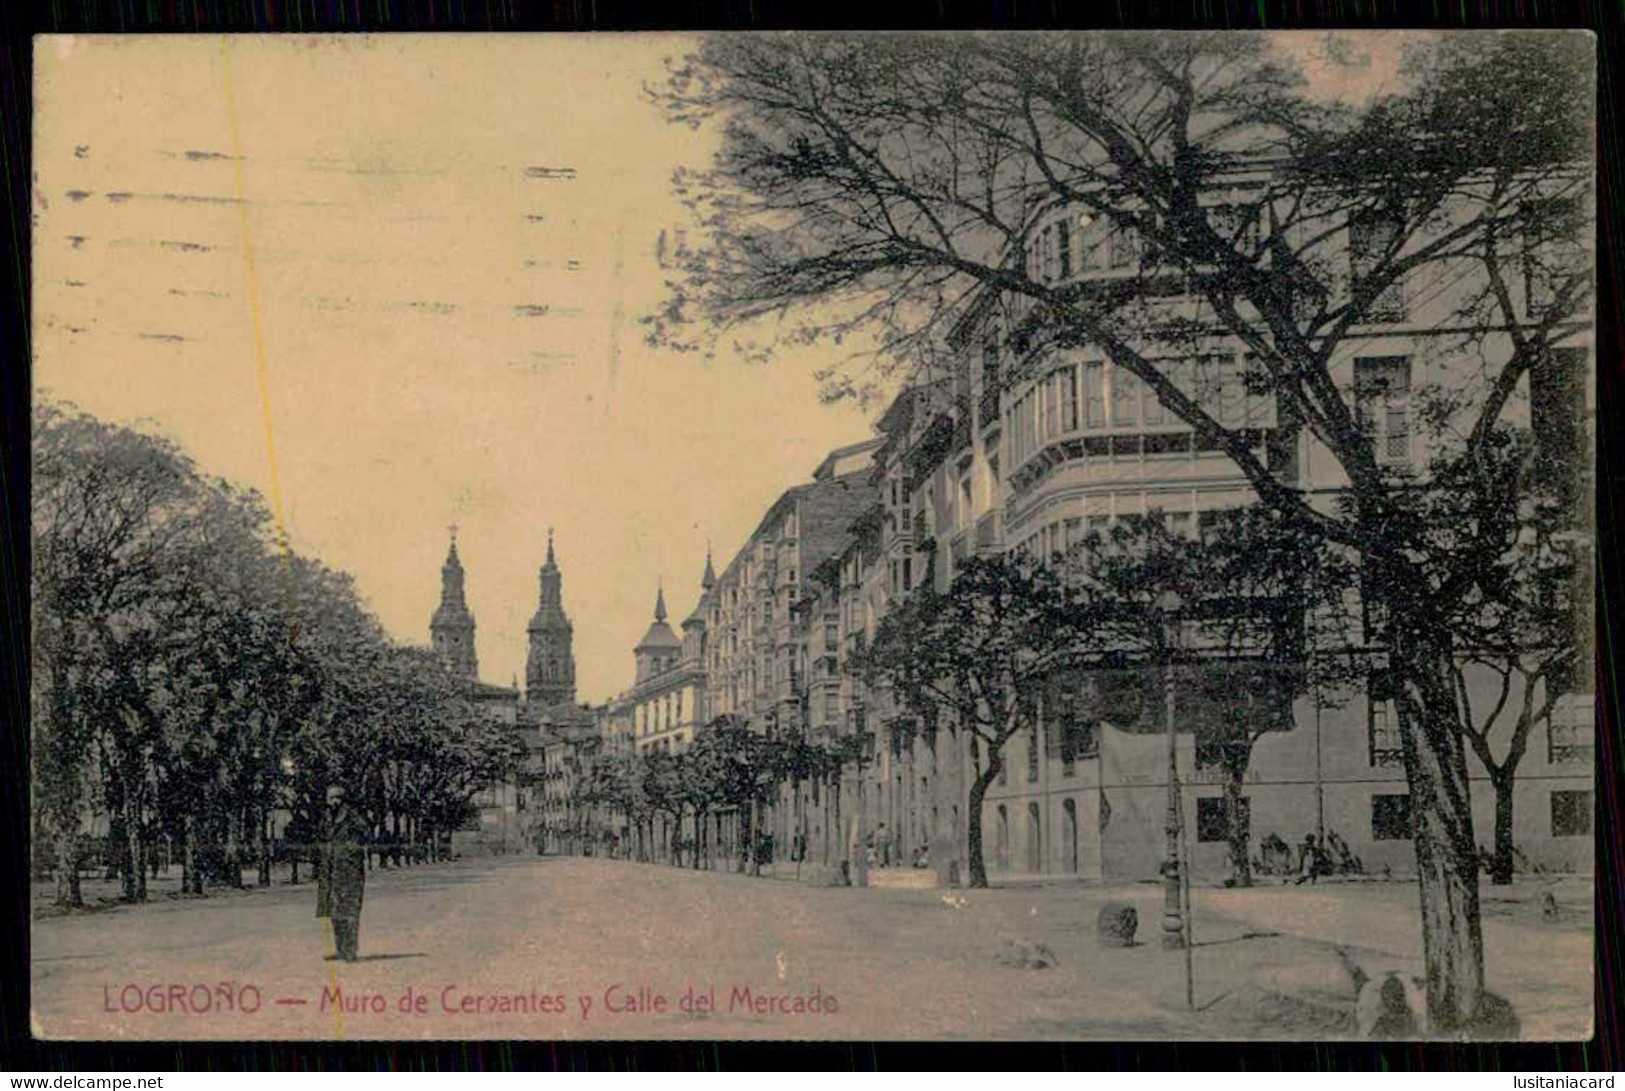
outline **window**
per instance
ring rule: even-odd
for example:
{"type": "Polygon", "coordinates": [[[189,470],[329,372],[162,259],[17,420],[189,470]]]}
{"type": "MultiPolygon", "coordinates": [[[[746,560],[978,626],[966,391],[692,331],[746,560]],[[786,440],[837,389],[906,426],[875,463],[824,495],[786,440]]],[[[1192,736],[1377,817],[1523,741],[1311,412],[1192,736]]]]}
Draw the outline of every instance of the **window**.
{"type": "Polygon", "coordinates": [[[1111,421],[1114,426],[1132,425],[1137,423],[1138,407],[1137,379],[1131,372],[1115,364],[1112,369],[1111,390],[1111,421]]]}
{"type": "Polygon", "coordinates": [[[1170,533],[1178,537],[1188,539],[1193,537],[1191,512],[1177,511],[1168,513],[1167,518],[1167,523],[1170,533]]]}
{"type": "Polygon", "coordinates": [[[1061,374],[1061,427],[1064,432],[1071,432],[1078,429],[1078,413],[1077,396],[1078,392],[1077,371],[1075,367],[1068,367],[1061,374]]]}
{"type": "Polygon", "coordinates": [[[1166,422],[1166,411],[1156,393],[1149,384],[1142,384],[1142,414],[1144,422],[1147,426],[1160,426],[1166,422]]]}
{"type": "Polygon", "coordinates": [[[840,722],[839,693],[832,691],[826,691],[824,695],[824,719],[826,724],[836,724],[840,722]]]}
{"type": "MultiPolygon", "coordinates": [[[[1381,695],[1382,691],[1379,689],[1368,696],[1368,739],[1370,764],[1374,767],[1402,762],[1402,751],[1396,713],[1392,701],[1381,695]]],[[[1370,683],[1368,691],[1373,687],[1382,683],[1370,683]]]]}
{"type": "Polygon", "coordinates": [[[1412,824],[1409,794],[1384,795],[1372,796],[1372,834],[1374,840],[1409,840],[1412,836],[1412,824]]]}
{"type": "Polygon", "coordinates": [[[1047,226],[1041,230],[1039,237],[1040,272],[1041,278],[1047,282],[1055,280],[1057,268],[1054,226],[1047,226]]]}
{"type": "Polygon", "coordinates": [[[1241,426],[1247,421],[1247,398],[1242,371],[1233,357],[1226,356],[1220,364],[1220,382],[1219,421],[1228,426],[1241,426]]]}
{"type": "Polygon", "coordinates": [[[1044,419],[1044,440],[1052,440],[1058,433],[1060,372],[1052,372],[1045,377],[1043,385],[1044,419]]]}
{"type": "MultiPolygon", "coordinates": [[[[1402,244],[1403,223],[1396,213],[1379,211],[1359,214],[1351,218],[1349,225],[1350,277],[1356,286],[1367,277],[1377,274],[1390,265],[1402,244]]],[[[1366,316],[1374,321],[1395,321],[1405,318],[1405,300],[1402,279],[1397,279],[1366,305],[1366,316]]]]}
{"type": "Polygon", "coordinates": [[[1063,279],[1070,278],[1072,274],[1072,247],[1070,225],[1067,220],[1063,219],[1055,223],[1059,265],[1059,276],[1063,279]]]}
{"type": "Polygon", "coordinates": [[[1592,694],[1562,696],[1555,704],[1547,721],[1548,747],[1548,761],[1554,764],[1589,763],[1595,760],[1595,706],[1592,694]]]}
{"type": "Polygon", "coordinates": [[[1081,542],[1083,537],[1082,519],[1078,517],[1066,518],[1064,525],[1063,549],[1070,550],[1081,542]]]}
{"type": "Polygon", "coordinates": [[[1086,428],[1099,428],[1105,426],[1105,395],[1103,387],[1103,365],[1099,362],[1085,363],[1083,372],[1084,424],[1086,428]]]}
{"type": "Polygon", "coordinates": [[[1135,265],[1139,252],[1139,232],[1137,226],[1124,219],[1111,234],[1108,246],[1108,266],[1113,269],[1122,269],[1135,265]]]}
{"type": "Polygon", "coordinates": [[[1222,416],[1223,368],[1223,357],[1203,357],[1193,362],[1194,387],[1190,394],[1204,412],[1218,419],[1222,416]]]}
{"type": "Polygon", "coordinates": [[[1410,462],[1410,360],[1406,357],[1356,358],[1354,365],[1354,386],[1356,419],[1363,433],[1371,438],[1375,460],[1380,464],[1401,464],[1410,462]]]}
{"type": "Polygon", "coordinates": [[[1551,828],[1553,837],[1566,837],[1589,836],[1592,832],[1592,818],[1593,808],[1592,791],[1564,791],[1560,790],[1551,792],[1551,828]]]}
{"type": "Polygon", "coordinates": [[[1027,743],[1027,761],[1026,765],[1027,783],[1035,783],[1038,778],[1039,760],[1040,752],[1038,727],[1037,722],[1029,723],[1027,743]]]}
{"type": "MultiPolygon", "coordinates": [[[[1226,800],[1223,796],[1197,799],[1197,842],[1202,843],[1220,843],[1229,841],[1226,800]]],[[[1250,837],[1250,798],[1240,796],[1238,804],[1242,828],[1250,837]]]]}

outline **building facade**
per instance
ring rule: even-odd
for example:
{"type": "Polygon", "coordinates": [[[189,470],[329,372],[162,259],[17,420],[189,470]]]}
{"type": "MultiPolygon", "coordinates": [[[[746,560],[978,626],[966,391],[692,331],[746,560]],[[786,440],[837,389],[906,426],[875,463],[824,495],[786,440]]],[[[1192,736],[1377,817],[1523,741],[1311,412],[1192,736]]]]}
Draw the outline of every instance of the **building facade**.
{"type": "MultiPolygon", "coordinates": [[[[1216,513],[1252,502],[1254,493],[1233,461],[1198,438],[1140,381],[1091,348],[1021,350],[1018,311],[983,298],[952,331],[953,373],[904,392],[881,420],[887,439],[877,459],[884,508],[878,549],[852,551],[834,597],[843,641],[860,641],[889,604],[924,579],[945,590],[965,557],[1017,549],[1039,559],[1065,553],[1123,516],[1159,513],[1176,532],[1199,537],[1215,525],[1216,513]]],[[[1153,878],[1164,856],[1168,771],[1160,725],[1116,724],[1073,714],[1063,679],[1030,735],[1012,740],[982,813],[983,843],[990,872],[1121,880],[1153,878]]],[[[1296,845],[1308,834],[1336,834],[1369,873],[1412,871],[1409,812],[1394,709],[1377,681],[1341,704],[1308,695],[1295,702],[1290,729],[1266,734],[1254,747],[1244,791],[1255,859],[1267,834],[1296,845]]],[[[1370,308],[1369,323],[1332,362],[1332,374],[1368,430],[1378,464],[1422,473],[1426,460],[1416,390],[1464,384],[1474,362],[1463,358],[1451,317],[1472,285],[1446,283],[1423,292],[1398,285],[1370,308]]],[[[977,766],[969,745],[944,731],[928,742],[883,695],[858,692],[841,687],[847,729],[874,733],[868,808],[903,860],[925,847],[944,882],[964,876],[967,834],[961,810],[977,766]]],[[[1534,733],[1516,778],[1514,839],[1524,866],[1555,870],[1590,869],[1594,698],[1582,692],[1564,697],[1534,733]]],[[[1252,437],[1260,460],[1282,479],[1329,507],[1348,485],[1334,459],[1249,381],[1247,351],[1237,342],[1217,337],[1168,369],[1176,385],[1225,425],[1252,437]]],[[[1577,330],[1549,363],[1524,379],[1506,412],[1509,422],[1584,462],[1594,434],[1595,392],[1590,333],[1577,330]]],[[[1108,229],[1061,207],[1039,228],[1032,275],[1085,289],[1140,272],[1139,244],[1128,229],[1108,229]]],[[[1194,725],[1176,716],[1184,818],[1196,873],[1211,880],[1229,874],[1220,769],[1198,761],[1194,725]]],[[[1494,797],[1484,765],[1469,751],[1475,824],[1482,847],[1492,843],[1494,797]]],[[[1355,222],[1331,240],[1330,261],[1343,261],[1355,277],[1368,226],[1355,222]]],[[[1468,673],[1470,692],[1483,708],[1495,700],[1493,680],[1468,673]]],[[[1518,286],[1534,313],[1541,286],[1518,286]]],[[[810,625],[828,624],[828,609],[807,612],[810,625]]]]}

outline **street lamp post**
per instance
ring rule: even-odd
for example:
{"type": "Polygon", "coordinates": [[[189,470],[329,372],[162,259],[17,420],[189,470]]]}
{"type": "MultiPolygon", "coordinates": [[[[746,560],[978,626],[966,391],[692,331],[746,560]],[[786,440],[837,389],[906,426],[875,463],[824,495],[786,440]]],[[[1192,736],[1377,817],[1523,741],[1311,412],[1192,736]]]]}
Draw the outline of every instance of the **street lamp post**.
{"type": "Polygon", "coordinates": [[[1177,766],[1176,699],[1173,672],[1173,651],[1178,640],[1177,621],[1178,596],[1170,591],[1158,599],[1158,607],[1164,619],[1165,633],[1163,676],[1165,728],[1167,736],[1168,778],[1165,857],[1162,869],[1164,878],[1163,947],[1169,951],[1185,947],[1181,869],[1182,808],[1177,766]]]}

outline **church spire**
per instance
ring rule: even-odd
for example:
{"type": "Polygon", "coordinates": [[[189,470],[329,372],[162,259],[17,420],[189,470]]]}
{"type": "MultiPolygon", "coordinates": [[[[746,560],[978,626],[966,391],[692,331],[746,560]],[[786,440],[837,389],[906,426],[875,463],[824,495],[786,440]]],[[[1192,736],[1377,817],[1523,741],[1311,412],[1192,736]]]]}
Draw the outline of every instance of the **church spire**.
{"type": "Polygon", "coordinates": [[[664,622],[667,617],[667,612],[664,600],[663,591],[663,581],[657,584],[657,599],[655,607],[654,615],[656,622],[664,622]]]}
{"type": "Polygon", "coordinates": [[[713,566],[711,546],[708,542],[707,549],[705,567],[701,582],[702,592],[710,590],[716,582],[716,578],[713,566]]]}
{"type": "Polygon", "coordinates": [[[478,672],[475,644],[475,621],[465,602],[464,571],[457,552],[456,539],[457,526],[449,526],[450,538],[447,556],[442,568],[442,592],[440,604],[431,618],[431,638],[434,649],[448,669],[457,675],[471,680],[477,678],[478,672]]]}
{"type": "Polygon", "coordinates": [[[553,528],[549,526],[546,559],[539,572],[539,597],[537,609],[528,626],[529,647],[526,676],[526,704],[538,709],[575,702],[575,666],[573,656],[573,627],[562,604],[562,577],[554,551],[553,528]]]}

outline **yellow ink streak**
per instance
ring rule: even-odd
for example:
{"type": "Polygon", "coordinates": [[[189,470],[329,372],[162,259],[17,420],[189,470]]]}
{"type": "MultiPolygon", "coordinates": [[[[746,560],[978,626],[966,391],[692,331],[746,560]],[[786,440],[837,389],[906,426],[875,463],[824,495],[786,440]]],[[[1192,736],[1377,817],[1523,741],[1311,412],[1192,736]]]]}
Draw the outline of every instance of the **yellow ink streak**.
{"type": "MultiPolygon", "coordinates": [[[[229,56],[230,40],[223,36],[219,50],[228,117],[231,153],[234,171],[234,194],[239,210],[255,354],[257,383],[261,404],[270,475],[270,489],[273,517],[284,556],[291,562],[290,545],[285,525],[275,445],[263,324],[255,267],[238,118],[234,97],[229,56]]],[[[331,917],[326,918],[328,945],[333,955],[337,955],[336,938],[331,917]]],[[[342,1003],[334,1005],[335,1037],[342,1040],[342,1003]]],[[[335,996],[339,995],[335,959],[329,968],[331,988],[335,996]]]]}

